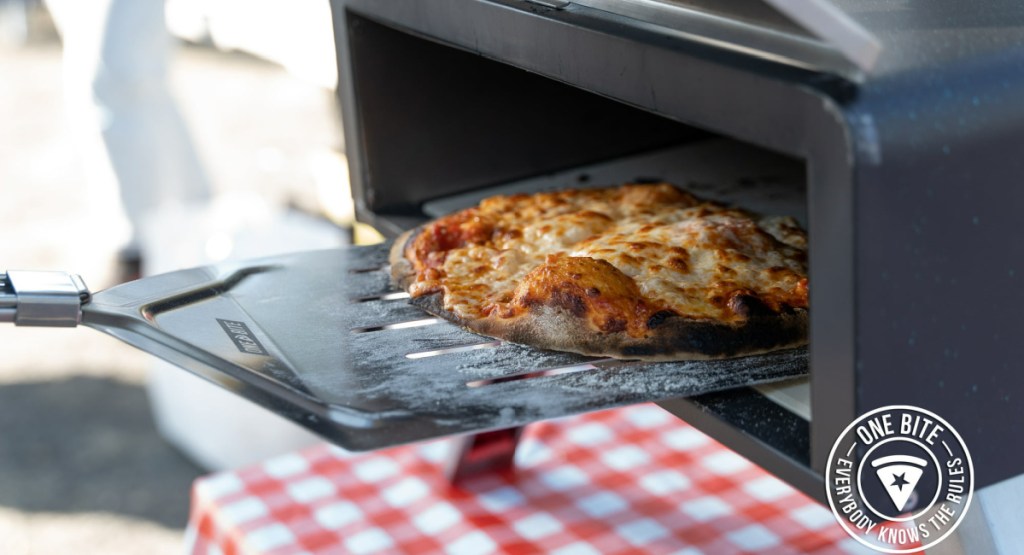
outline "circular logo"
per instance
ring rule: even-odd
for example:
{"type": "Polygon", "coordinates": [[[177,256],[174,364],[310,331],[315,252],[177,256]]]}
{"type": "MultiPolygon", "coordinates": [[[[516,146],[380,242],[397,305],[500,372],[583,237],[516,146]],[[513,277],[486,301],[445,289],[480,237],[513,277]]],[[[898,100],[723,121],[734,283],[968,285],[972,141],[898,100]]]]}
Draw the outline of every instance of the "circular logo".
{"type": "Polygon", "coordinates": [[[839,523],[857,541],[875,550],[888,553],[913,553],[934,545],[949,536],[960,523],[970,504],[974,485],[973,466],[969,453],[960,435],[946,421],[929,411],[915,407],[897,405],[879,408],[863,415],[846,428],[832,448],[826,469],[826,487],[829,504],[839,523]]]}

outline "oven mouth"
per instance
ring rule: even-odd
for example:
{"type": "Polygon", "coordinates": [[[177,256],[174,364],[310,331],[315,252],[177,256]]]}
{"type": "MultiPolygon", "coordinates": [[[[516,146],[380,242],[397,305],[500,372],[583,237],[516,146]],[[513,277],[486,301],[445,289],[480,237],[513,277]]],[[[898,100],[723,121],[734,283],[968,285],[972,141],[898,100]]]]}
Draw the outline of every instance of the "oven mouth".
{"type": "MultiPolygon", "coordinates": [[[[669,182],[702,197],[765,215],[791,216],[809,231],[807,161],[632,105],[429,38],[421,37],[349,11],[345,12],[361,149],[366,167],[354,190],[360,219],[392,237],[420,223],[472,206],[491,195],[611,186],[632,183],[669,182]]],[[[762,390],[769,399],[806,420],[811,420],[808,379],[799,384],[762,390]]],[[[483,339],[462,344],[420,349],[402,354],[409,360],[440,360],[452,353],[480,353],[494,351],[500,344],[483,339]]],[[[389,291],[361,298],[360,302],[378,303],[400,298],[402,293],[389,291]]],[[[422,318],[395,325],[429,327],[437,323],[422,318]]],[[[352,331],[360,333],[384,333],[386,326],[375,325],[352,331]]]]}

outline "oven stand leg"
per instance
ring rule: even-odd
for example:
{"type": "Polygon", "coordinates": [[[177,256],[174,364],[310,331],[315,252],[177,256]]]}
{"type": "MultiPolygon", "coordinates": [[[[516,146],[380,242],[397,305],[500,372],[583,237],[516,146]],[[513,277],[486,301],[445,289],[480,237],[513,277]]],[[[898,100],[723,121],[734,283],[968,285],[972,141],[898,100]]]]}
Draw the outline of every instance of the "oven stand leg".
{"type": "Polygon", "coordinates": [[[474,477],[489,474],[510,474],[514,469],[514,456],[523,427],[515,427],[462,436],[454,438],[445,469],[446,478],[453,485],[474,477]]]}
{"type": "Polygon", "coordinates": [[[976,491],[966,515],[954,533],[937,545],[927,550],[927,555],[980,554],[1004,554],[1019,553],[1020,546],[1024,545],[1024,530],[1021,526],[1021,501],[1024,497],[1024,474],[1018,476],[976,491]]]}

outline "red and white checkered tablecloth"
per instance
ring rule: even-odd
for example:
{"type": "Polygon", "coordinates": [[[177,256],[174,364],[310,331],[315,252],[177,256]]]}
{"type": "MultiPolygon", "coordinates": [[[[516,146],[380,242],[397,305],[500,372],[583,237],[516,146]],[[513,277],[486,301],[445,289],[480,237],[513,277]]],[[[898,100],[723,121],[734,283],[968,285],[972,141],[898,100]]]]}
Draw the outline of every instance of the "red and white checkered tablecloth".
{"type": "Polygon", "coordinates": [[[433,442],[356,455],[326,445],[272,459],[255,467],[203,477],[194,484],[192,512],[187,536],[190,552],[196,555],[382,553],[555,553],[559,555],[638,552],[692,554],[707,553],[859,553],[865,550],[841,530],[830,511],[654,405],[642,405],[530,425],[521,440],[515,477],[488,475],[456,488],[447,483],[442,470],[447,442],[433,442]]]}

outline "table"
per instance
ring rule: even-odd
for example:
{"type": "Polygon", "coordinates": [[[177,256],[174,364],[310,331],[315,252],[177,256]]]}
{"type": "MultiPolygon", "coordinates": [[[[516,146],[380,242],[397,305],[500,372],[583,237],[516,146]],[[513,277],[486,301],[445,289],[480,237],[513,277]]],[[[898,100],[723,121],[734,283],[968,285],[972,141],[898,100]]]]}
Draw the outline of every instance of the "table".
{"type": "Polygon", "coordinates": [[[830,511],[655,405],[640,405],[530,425],[520,441],[515,475],[489,474],[453,486],[444,478],[445,440],[356,455],[326,444],[279,457],[248,468],[201,477],[194,485],[191,517],[186,536],[189,552],[197,555],[341,553],[554,553],[558,555],[638,552],[687,554],[714,553],[864,553],[865,549],[843,533],[830,511]]]}

